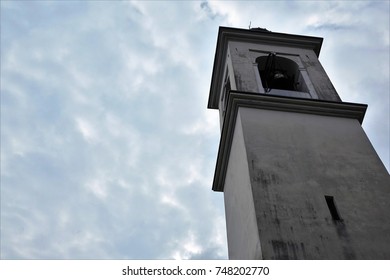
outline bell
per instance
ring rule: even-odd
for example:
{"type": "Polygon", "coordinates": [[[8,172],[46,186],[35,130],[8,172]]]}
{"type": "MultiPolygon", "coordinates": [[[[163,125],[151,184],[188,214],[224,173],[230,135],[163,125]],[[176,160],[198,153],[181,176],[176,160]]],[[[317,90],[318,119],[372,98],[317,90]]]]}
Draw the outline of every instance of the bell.
{"type": "Polygon", "coordinates": [[[275,79],[287,79],[287,76],[284,74],[280,72],[275,72],[273,78],[273,79],[277,80],[275,79]]]}

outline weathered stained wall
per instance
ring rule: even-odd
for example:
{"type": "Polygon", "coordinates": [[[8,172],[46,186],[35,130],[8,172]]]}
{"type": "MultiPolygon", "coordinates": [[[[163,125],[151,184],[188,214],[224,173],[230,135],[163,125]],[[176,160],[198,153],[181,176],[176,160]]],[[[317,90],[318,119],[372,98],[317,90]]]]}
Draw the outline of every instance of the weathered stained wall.
{"type": "Polygon", "coordinates": [[[227,228],[228,246],[229,259],[261,259],[261,252],[260,243],[251,187],[251,181],[249,177],[249,170],[244,143],[241,124],[239,116],[235,127],[234,135],[225,182],[224,194],[225,212],[227,228]]]}
{"type": "Polygon", "coordinates": [[[255,240],[252,227],[257,224],[261,245],[261,256],[265,259],[390,259],[390,180],[389,175],[373,148],[357,120],[344,118],[246,108],[240,108],[238,114],[225,185],[225,204],[227,216],[229,255],[248,258],[261,257],[252,251],[255,240]],[[324,195],[333,196],[343,222],[333,220],[325,200],[324,195]],[[256,223],[251,220],[251,211],[255,211],[256,223]],[[250,197],[252,191],[253,203],[250,197]],[[251,253],[241,253],[247,251],[251,253]]]}

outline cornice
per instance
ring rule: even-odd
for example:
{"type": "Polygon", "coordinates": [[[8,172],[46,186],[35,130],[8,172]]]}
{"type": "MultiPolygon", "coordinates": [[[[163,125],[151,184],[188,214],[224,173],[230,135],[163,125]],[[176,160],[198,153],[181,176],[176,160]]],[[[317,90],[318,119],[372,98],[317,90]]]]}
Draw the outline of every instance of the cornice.
{"type": "Polygon", "coordinates": [[[244,92],[232,91],[229,94],[227,108],[222,130],[218,153],[213,183],[212,189],[215,191],[223,191],[227,167],[229,159],[231,146],[234,134],[234,131],[238,110],[241,107],[290,112],[328,116],[355,119],[361,124],[363,121],[367,106],[366,104],[362,104],[343,102],[335,102],[311,99],[296,98],[263,94],[257,94],[244,92]]]}

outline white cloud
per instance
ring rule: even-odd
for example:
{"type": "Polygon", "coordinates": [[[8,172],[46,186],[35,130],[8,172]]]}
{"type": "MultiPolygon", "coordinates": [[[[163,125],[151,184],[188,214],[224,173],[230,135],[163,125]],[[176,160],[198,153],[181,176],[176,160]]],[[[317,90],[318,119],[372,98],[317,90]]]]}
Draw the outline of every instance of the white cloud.
{"type": "Polygon", "coordinates": [[[82,118],[76,118],[76,122],[77,128],[80,132],[86,141],[91,142],[96,141],[98,138],[98,136],[96,131],[92,124],[86,120],[82,118]]]}
{"type": "Polygon", "coordinates": [[[107,188],[105,185],[105,181],[100,178],[99,179],[95,179],[90,182],[87,182],[86,187],[95,195],[99,198],[100,198],[104,199],[107,195],[107,188]]]}

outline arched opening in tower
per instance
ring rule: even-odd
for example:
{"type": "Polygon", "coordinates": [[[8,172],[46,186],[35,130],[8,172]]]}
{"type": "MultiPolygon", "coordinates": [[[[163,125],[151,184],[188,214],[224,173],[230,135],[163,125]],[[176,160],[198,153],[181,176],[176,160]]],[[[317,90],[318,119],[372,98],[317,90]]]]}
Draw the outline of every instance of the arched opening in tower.
{"type": "Polygon", "coordinates": [[[279,56],[274,53],[269,54],[264,56],[257,57],[256,61],[264,90],[268,92],[273,89],[304,92],[309,92],[305,82],[300,72],[299,67],[296,62],[290,59],[280,56],[279,56]]]}

